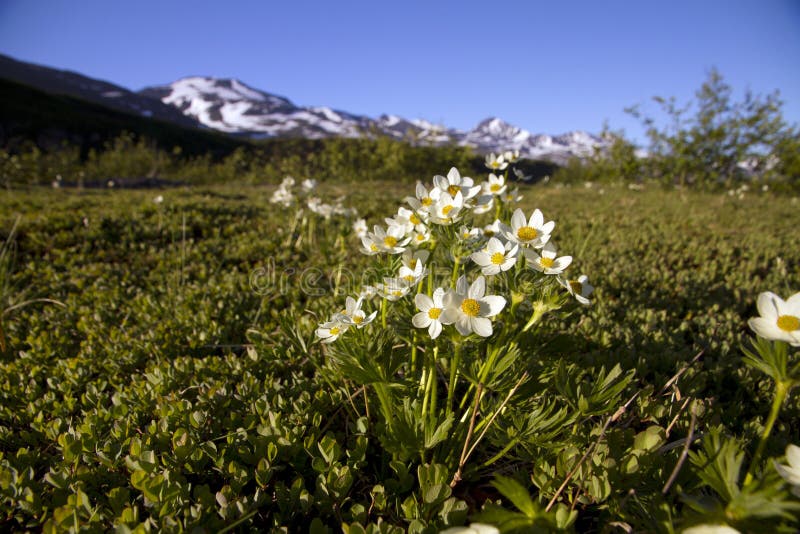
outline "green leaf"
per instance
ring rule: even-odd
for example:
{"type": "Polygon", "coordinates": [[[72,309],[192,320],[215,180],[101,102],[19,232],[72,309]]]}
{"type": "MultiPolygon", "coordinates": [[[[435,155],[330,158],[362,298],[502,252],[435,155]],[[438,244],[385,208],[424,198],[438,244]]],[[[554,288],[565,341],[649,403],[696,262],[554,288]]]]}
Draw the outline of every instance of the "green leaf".
{"type": "Polygon", "coordinates": [[[501,475],[496,475],[492,485],[518,509],[529,518],[536,518],[539,514],[539,509],[536,503],[533,502],[528,491],[518,482],[515,479],[501,475]]]}

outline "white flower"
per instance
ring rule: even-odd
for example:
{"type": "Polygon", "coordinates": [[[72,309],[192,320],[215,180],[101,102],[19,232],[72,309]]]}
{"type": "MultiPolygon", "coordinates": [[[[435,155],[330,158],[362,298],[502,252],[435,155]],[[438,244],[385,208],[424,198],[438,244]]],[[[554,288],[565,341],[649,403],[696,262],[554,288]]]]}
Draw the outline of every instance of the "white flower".
{"type": "Polygon", "coordinates": [[[424,221],[422,217],[409,209],[403,207],[399,207],[398,212],[394,218],[384,218],[388,226],[399,226],[403,228],[405,234],[409,234],[414,230],[415,226],[423,223],[424,221]]]}
{"type": "Polygon", "coordinates": [[[498,176],[492,173],[488,177],[488,181],[483,184],[484,185],[483,189],[485,193],[492,195],[501,195],[506,192],[507,186],[504,175],[498,176]]]}
{"type": "Polygon", "coordinates": [[[430,230],[424,225],[418,225],[414,230],[411,237],[411,244],[418,246],[426,242],[430,241],[431,235],[430,230]]]}
{"type": "Polygon", "coordinates": [[[721,524],[701,524],[682,530],[682,534],[740,534],[740,532],[736,529],[727,525],[721,524]]]}
{"type": "Polygon", "coordinates": [[[406,197],[406,200],[413,209],[419,213],[428,213],[432,208],[442,191],[435,187],[429,192],[421,183],[417,183],[416,188],[416,197],[406,197]]]}
{"type": "Polygon", "coordinates": [[[381,251],[393,254],[398,254],[403,252],[411,237],[405,237],[405,230],[402,226],[390,225],[385,231],[380,225],[375,225],[373,229],[373,233],[369,236],[381,251]]]}
{"type": "Polygon", "coordinates": [[[280,185],[282,188],[287,189],[293,187],[295,184],[295,179],[291,176],[287,175],[282,181],[280,185]]]}
{"type": "Polygon", "coordinates": [[[332,320],[320,324],[315,333],[320,338],[323,343],[330,343],[334,341],[350,327],[350,324],[345,323],[341,314],[336,314],[332,320]]]}
{"type": "Polygon", "coordinates": [[[474,240],[480,237],[482,233],[480,229],[475,227],[471,228],[467,226],[462,226],[459,230],[459,238],[463,241],[467,241],[474,240]]]}
{"type": "Polygon", "coordinates": [[[793,444],[789,444],[786,449],[786,459],[790,465],[784,465],[775,463],[775,467],[780,476],[788,483],[792,486],[792,493],[800,498],[800,447],[793,444]]]}
{"type": "Polygon", "coordinates": [[[161,195],[158,195],[153,199],[154,203],[159,204],[163,203],[164,199],[165,198],[161,195]]]}
{"type": "Polygon", "coordinates": [[[542,213],[539,209],[535,210],[529,219],[526,219],[522,210],[518,208],[514,212],[511,219],[511,226],[509,231],[506,231],[506,237],[510,240],[524,246],[528,246],[536,248],[541,248],[546,244],[555,225],[553,221],[545,223],[542,213]]]}
{"type": "Polygon", "coordinates": [[[519,188],[515,188],[512,190],[507,190],[506,193],[501,196],[503,202],[508,203],[513,203],[518,202],[522,199],[522,195],[519,194],[519,188]]]}
{"type": "Polygon", "coordinates": [[[484,226],[483,231],[485,237],[496,237],[502,241],[505,241],[505,232],[511,229],[504,224],[498,219],[496,219],[492,224],[484,226]]]}
{"type": "Polygon", "coordinates": [[[588,283],[588,277],[585,275],[581,275],[577,280],[565,279],[560,276],[557,276],[557,280],[562,286],[566,288],[569,293],[574,296],[579,303],[586,305],[591,304],[588,298],[595,288],[588,283]]]}
{"type": "Polygon", "coordinates": [[[413,286],[419,283],[428,272],[423,263],[425,262],[416,261],[414,269],[402,264],[398,272],[398,277],[406,282],[409,286],[413,286]]]}
{"type": "Polygon", "coordinates": [[[504,152],[503,155],[504,160],[508,162],[509,163],[515,163],[520,157],[520,151],[518,150],[512,150],[514,151],[509,150],[504,152]]]}
{"type": "Polygon", "coordinates": [[[301,187],[305,192],[309,192],[313,190],[317,187],[318,183],[316,180],[312,179],[306,179],[301,182],[301,187]]]}
{"type": "Polygon", "coordinates": [[[481,272],[485,275],[494,275],[508,270],[514,266],[517,260],[518,245],[509,242],[504,245],[498,238],[491,237],[483,250],[474,253],[470,256],[473,261],[481,267],[481,272]]]}
{"type": "Polygon", "coordinates": [[[481,188],[480,186],[475,186],[471,177],[462,177],[456,168],[452,167],[448,173],[447,177],[436,175],[433,179],[435,187],[443,193],[447,193],[452,197],[460,192],[464,200],[470,199],[478,194],[481,188]]]}
{"type": "Polygon", "coordinates": [[[286,207],[290,206],[294,201],[294,197],[292,193],[285,187],[282,185],[275,191],[274,191],[270,199],[270,202],[276,204],[280,204],[286,207]]]}
{"type": "Polygon", "coordinates": [[[473,523],[468,526],[458,527],[452,527],[442,531],[438,534],[499,534],[499,529],[490,525],[478,523],[473,523]]]}
{"type": "Polygon", "coordinates": [[[572,263],[572,256],[567,256],[557,257],[556,246],[549,242],[542,248],[540,256],[534,249],[525,249],[524,254],[530,266],[534,269],[548,275],[556,275],[561,273],[572,263]]]}
{"type": "Polygon", "coordinates": [[[442,318],[442,322],[446,324],[454,323],[460,335],[466,336],[473,332],[482,337],[491,336],[493,331],[491,322],[488,318],[498,314],[505,307],[506,301],[505,297],[494,295],[485,296],[485,280],[483,276],[479,276],[471,285],[467,285],[466,277],[462,275],[457,282],[456,289],[448,291],[443,298],[444,309],[442,318]]]}
{"type": "Polygon", "coordinates": [[[502,154],[495,156],[495,153],[491,153],[485,157],[485,164],[489,169],[497,171],[501,171],[507,168],[508,164],[502,154]]]}
{"type": "Polygon", "coordinates": [[[346,308],[339,314],[342,322],[346,324],[355,326],[358,328],[362,328],[374,320],[374,319],[378,311],[373,311],[373,313],[368,316],[366,314],[361,308],[363,297],[359,297],[358,300],[348,296],[346,300],[346,308]]]}
{"type": "Polygon", "coordinates": [[[354,232],[358,237],[362,237],[366,236],[368,232],[368,228],[365,219],[358,219],[353,223],[352,228],[354,232]]]}
{"type": "Polygon", "coordinates": [[[359,299],[369,299],[373,297],[378,294],[378,290],[374,286],[368,285],[363,285],[359,294],[359,299]]]}
{"type": "MultiPolygon", "coordinates": [[[[531,180],[532,176],[528,175],[525,175],[523,171],[517,168],[513,168],[514,172],[517,177],[518,180],[525,182],[531,180]]],[[[549,176],[544,179],[545,183],[549,180],[549,176]]]]}
{"type": "Polygon", "coordinates": [[[396,301],[404,297],[409,293],[411,286],[407,281],[401,278],[384,278],[384,282],[376,284],[376,287],[382,297],[390,301],[396,301]]]}
{"type": "Polygon", "coordinates": [[[415,296],[415,303],[419,313],[415,314],[412,319],[412,324],[417,328],[428,328],[429,335],[433,339],[437,338],[442,330],[442,324],[452,324],[443,321],[442,313],[443,311],[443,297],[445,293],[442,288],[437,288],[433,293],[432,298],[424,294],[420,293],[415,296]]]}
{"type": "Polygon", "coordinates": [[[412,270],[417,268],[418,263],[425,264],[430,256],[430,252],[426,250],[419,250],[415,251],[407,250],[401,255],[401,261],[402,265],[412,270]]]}
{"type": "Polygon", "coordinates": [[[381,248],[377,239],[373,234],[368,234],[361,237],[362,247],[360,250],[363,254],[368,255],[376,255],[381,252],[381,248]]]}
{"type": "Polygon", "coordinates": [[[458,218],[459,214],[463,207],[463,197],[460,191],[453,196],[446,192],[441,194],[433,207],[431,214],[431,221],[438,224],[445,225],[453,224],[458,218]]]}
{"type": "Polygon", "coordinates": [[[489,194],[484,195],[480,195],[474,199],[473,204],[472,210],[474,214],[478,215],[486,213],[490,211],[494,206],[494,196],[489,194]]]}
{"type": "Polygon", "coordinates": [[[760,317],[751,318],[748,322],[749,327],[761,338],[776,341],[784,341],[794,346],[800,346],[800,292],[796,293],[784,301],[772,292],[763,292],[758,296],[757,307],[760,317]]]}

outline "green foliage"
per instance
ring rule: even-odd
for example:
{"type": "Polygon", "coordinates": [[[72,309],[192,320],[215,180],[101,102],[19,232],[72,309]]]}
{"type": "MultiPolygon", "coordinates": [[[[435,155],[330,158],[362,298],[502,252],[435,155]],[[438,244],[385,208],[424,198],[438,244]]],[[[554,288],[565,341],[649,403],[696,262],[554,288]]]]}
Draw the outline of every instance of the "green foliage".
{"type": "Polygon", "coordinates": [[[798,147],[798,133],[795,127],[786,123],[781,112],[782,104],[776,92],[762,97],[746,91],[742,101],[734,101],[732,87],[725,83],[719,71],[713,70],[696,94],[696,101],[681,106],[674,98],[654,97],[669,122],[664,126],[659,126],[654,118],[645,115],[636,107],[628,110],[633,116],[642,120],[646,128],[650,143],[648,158],[643,162],[647,175],[666,184],[712,187],[722,184],[728,186],[745,178],[772,181],[776,180],[796,185],[800,177],[796,172],[796,152],[791,152],[798,147]]]}
{"type": "MultiPolygon", "coordinates": [[[[548,315],[532,329],[533,340],[498,347],[496,371],[485,376],[486,390],[499,391],[517,382],[519,368],[530,374],[489,428],[460,483],[452,487],[448,457],[431,460],[459,425],[445,417],[423,425],[413,399],[395,398],[397,459],[384,446],[378,403],[351,380],[334,380],[329,367],[352,360],[378,384],[398,369],[398,352],[384,334],[369,336],[370,355],[323,352],[313,340],[316,323],[337,307],[370,262],[357,254],[350,218],[324,218],[269,204],[272,187],[239,185],[138,191],[58,189],[16,190],[1,197],[3,308],[44,297],[65,305],[30,304],[2,316],[7,348],[0,353],[0,531],[144,531],[431,532],[480,520],[506,528],[591,531],[629,526],[633,531],[674,532],[698,523],[728,523],[743,532],[797,530],[800,510],[774,466],[788,443],[800,443],[800,405],[795,394],[786,397],[750,483],[745,483],[773,396],[773,379],[743,361],[740,349],[758,292],[769,289],[784,294],[800,286],[800,254],[795,242],[796,202],[770,194],[747,195],[745,200],[702,192],[644,190],[605,185],[605,194],[580,186],[523,188],[548,217],[558,220],[559,247],[571,251],[598,290],[592,306],[578,319],[569,308],[548,315]],[[698,406],[688,456],[667,493],[662,488],[679,461],[692,425],[686,398],[698,406]],[[623,404],[638,392],[636,400],[605,426],[623,404]],[[664,390],[664,385],[684,367],[679,379],[664,390]]],[[[317,192],[324,198],[339,197],[373,223],[386,216],[386,204],[408,195],[408,184],[374,181],[371,186],[330,179],[317,192]]],[[[466,358],[464,393],[480,377],[481,360],[466,358]]],[[[489,392],[482,409],[500,405],[504,395],[489,392]]],[[[785,368],[791,374],[798,352],[788,347],[785,368]]],[[[443,361],[437,369],[444,390],[447,368],[443,361]]],[[[143,144],[139,166],[152,146],[143,144]]]]}

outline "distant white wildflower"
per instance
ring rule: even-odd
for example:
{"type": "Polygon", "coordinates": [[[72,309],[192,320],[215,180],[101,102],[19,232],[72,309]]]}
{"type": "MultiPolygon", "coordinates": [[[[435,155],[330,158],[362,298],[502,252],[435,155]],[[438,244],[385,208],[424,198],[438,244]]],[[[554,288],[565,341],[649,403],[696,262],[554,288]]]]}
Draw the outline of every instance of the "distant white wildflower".
{"type": "Polygon", "coordinates": [[[519,188],[514,188],[513,190],[509,189],[502,195],[501,194],[501,199],[507,204],[519,202],[523,197],[519,192],[519,188]]]}
{"type": "Polygon", "coordinates": [[[401,254],[410,240],[410,237],[405,237],[405,230],[403,227],[394,225],[390,226],[385,230],[379,225],[375,225],[373,233],[369,235],[381,251],[393,254],[401,254]]]}
{"type": "Polygon", "coordinates": [[[484,192],[488,194],[493,195],[499,196],[503,194],[507,189],[507,184],[504,176],[502,175],[498,176],[493,173],[488,175],[488,181],[484,183],[484,192]]]}
{"type": "Polygon", "coordinates": [[[572,262],[572,256],[567,256],[557,257],[556,246],[551,242],[547,242],[541,250],[541,255],[533,249],[525,249],[524,253],[528,263],[533,269],[548,275],[557,275],[563,272],[572,262]]]}
{"type": "Polygon", "coordinates": [[[368,232],[368,228],[365,219],[357,219],[352,226],[353,231],[358,237],[362,237],[366,236],[368,232]]]}
{"type": "Polygon", "coordinates": [[[428,191],[422,183],[417,183],[415,192],[417,196],[413,197],[406,197],[406,200],[413,209],[419,213],[429,213],[441,193],[441,190],[435,187],[428,191]]]}
{"type": "Polygon", "coordinates": [[[420,263],[424,266],[430,256],[430,252],[426,250],[418,250],[414,251],[410,250],[406,250],[401,257],[401,264],[406,267],[412,270],[417,268],[418,263],[420,263]]]}
{"type": "Polygon", "coordinates": [[[584,305],[588,305],[592,302],[588,298],[594,290],[593,286],[589,284],[587,275],[581,275],[577,280],[571,279],[567,279],[557,276],[557,280],[562,286],[566,288],[569,293],[575,297],[578,302],[584,305]]]}
{"type": "MultiPolygon", "coordinates": [[[[516,174],[517,179],[521,181],[526,182],[530,181],[533,177],[530,175],[525,175],[524,173],[521,169],[515,168],[513,168],[515,176],[516,174]]],[[[543,181],[545,184],[549,180],[549,176],[546,176],[543,181]]]]}
{"type": "Polygon", "coordinates": [[[346,305],[345,309],[341,314],[343,323],[355,326],[358,328],[362,328],[373,321],[378,311],[374,311],[368,316],[361,308],[363,297],[356,299],[348,296],[346,300],[346,305]]]}
{"type": "Polygon", "coordinates": [[[759,336],[765,339],[776,341],[783,341],[795,346],[800,346],[800,292],[796,293],[784,301],[772,292],[763,292],[758,296],[757,307],[760,317],[751,318],[748,322],[749,327],[759,336]]]}
{"type": "Polygon", "coordinates": [[[494,201],[495,197],[489,194],[482,194],[472,199],[472,210],[474,214],[478,215],[482,214],[487,213],[493,209],[494,205],[494,201]]]}
{"type": "Polygon", "coordinates": [[[786,457],[788,465],[775,463],[775,467],[780,476],[789,484],[792,486],[792,493],[800,498],[800,447],[793,444],[789,444],[786,449],[786,457]]]}
{"type": "Polygon", "coordinates": [[[694,526],[682,530],[682,534],[740,534],[740,532],[736,529],[727,525],[721,524],[702,524],[694,526]]]}
{"type": "Polygon", "coordinates": [[[320,324],[315,333],[321,340],[324,343],[330,343],[334,341],[350,327],[350,324],[344,322],[343,318],[340,314],[336,314],[332,320],[320,324]]]}
{"type": "Polygon", "coordinates": [[[435,187],[443,193],[447,193],[453,198],[459,191],[465,201],[470,199],[478,194],[481,190],[481,186],[475,186],[471,177],[462,177],[456,167],[452,167],[448,173],[447,178],[439,175],[434,176],[433,180],[435,187]]]}
{"type": "Polygon", "coordinates": [[[428,271],[425,267],[424,262],[417,261],[412,269],[405,265],[401,265],[398,272],[398,278],[402,279],[409,287],[416,285],[426,276],[428,271]]]}
{"type": "Polygon", "coordinates": [[[442,531],[438,534],[499,534],[499,529],[490,525],[478,523],[473,523],[468,526],[456,527],[452,527],[442,531]]]}
{"type": "Polygon", "coordinates": [[[472,284],[468,286],[466,277],[462,275],[457,282],[455,290],[448,291],[443,299],[444,310],[442,320],[446,324],[454,323],[458,332],[465,337],[473,332],[482,337],[488,337],[492,335],[492,324],[489,318],[499,314],[506,305],[506,298],[496,295],[485,295],[485,280],[483,276],[479,276],[472,284]]]}
{"type": "Polygon", "coordinates": [[[497,218],[494,222],[488,225],[484,226],[483,231],[485,237],[496,237],[502,241],[505,241],[505,232],[511,229],[505,225],[497,218]]]}
{"type": "Polygon", "coordinates": [[[510,150],[503,152],[503,159],[509,163],[514,163],[520,159],[520,150],[510,150]]]}
{"type": "Polygon", "coordinates": [[[486,167],[494,171],[501,171],[507,168],[508,164],[502,154],[496,156],[494,153],[491,153],[485,157],[485,163],[486,167]]]}
{"type": "Polygon", "coordinates": [[[419,312],[412,317],[412,324],[417,328],[428,328],[429,335],[432,339],[436,339],[442,331],[442,324],[451,324],[443,321],[442,313],[443,311],[443,297],[445,293],[442,288],[437,288],[431,297],[421,293],[415,296],[415,304],[419,312]]]}
{"type": "Polygon", "coordinates": [[[478,228],[473,227],[471,228],[467,226],[462,226],[459,230],[459,236],[462,241],[469,241],[479,239],[482,235],[482,231],[478,228]]]}
{"type": "Polygon", "coordinates": [[[483,250],[473,253],[470,257],[474,263],[480,266],[482,274],[487,275],[495,275],[510,269],[516,264],[519,245],[509,242],[504,245],[500,240],[495,237],[491,237],[483,250]]]}
{"type": "Polygon", "coordinates": [[[537,208],[527,220],[521,209],[516,209],[512,215],[510,231],[506,231],[506,236],[509,240],[528,247],[541,248],[546,244],[555,225],[553,221],[545,223],[542,212],[537,208]]]}
{"type": "Polygon", "coordinates": [[[396,301],[402,298],[408,294],[412,286],[405,280],[401,278],[386,278],[384,278],[384,282],[376,284],[376,288],[382,297],[390,301],[396,301]]]}
{"type": "Polygon", "coordinates": [[[316,188],[318,184],[317,180],[311,179],[306,179],[301,182],[301,188],[306,192],[310,192],[316,188]]]}
{"type": "Polygon", "coordinates": [[[153,200],[154,203],[159,204],[163,203],[164,201],[164,197],[161,195],[157,195],[153,200]]]}
{"type": "Polygon", "coordinates": [[[440,195],[433,207],[431,214],[431,222],[443,225],[449,225],[458,220],[461,211],[464,206],[464,200],[461,192],[459,191],[452,197],[449,193],[445,192],[440,195]]]}

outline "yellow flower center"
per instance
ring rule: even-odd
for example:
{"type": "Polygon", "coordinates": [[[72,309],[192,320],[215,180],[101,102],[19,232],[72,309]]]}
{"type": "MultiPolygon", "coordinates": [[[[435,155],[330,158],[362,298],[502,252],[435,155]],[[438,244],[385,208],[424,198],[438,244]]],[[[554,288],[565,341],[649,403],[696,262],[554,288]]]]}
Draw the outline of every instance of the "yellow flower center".
{"type": "Polygon", "coordinates": [[[339,334],[340,332],[340,328],[338,327],[331,327],[329,331],[331,336],[334,336],[339,334]]]}
{"type": "Polygon", "coordinates": [[[498,161],[493,161],[491,162],[491,166],[493,169],[497,169],[499,166],[500,165],[498,161]]]}
{"type": "Polygon", "coordinates": [[[393,290],[391,294],[396,297],[398,297],[402,296],[402,291],[398,290],[393,290]]]}
{"type": "Polygon", "coordinates": [[[429,309],[428,314],[429,318],[436,320],[440,317],[441,313],[441,308],[433,308],[429,309]]]}
{"type": "Polygon", "coordinates": [[[413,282],[415,279],[413,275],[406,275],[404,278],[405,280],[409,282],[413,282]]]}
{"type": "Polygon", "coordinates": [[[442,210],[443,215],[448,215],[453,208],[455,206],[449,205],[447,205],[443,207],[442,210]]]}
{"type": "Polygon", "coordinates": [[[413,270],[416,269],[417,261],[418,261],[417,258],[412,258],[409,262],[409,268],[413,270]]]}
{"type": "Polygon", "coordinates": [[[529,226],[523,226],[517,230],[517,236],[520,240],[527,241],[531,241],[537,237],[538,233],[535,229],[529,226]]]}
{"type": "Polygon", "coordinates": [[[425,238],[424,234],[417,234],[416,237],[417,240],[420,241],[424,241],[425,239],[425,238]]]}
{"type": "Polygon", "coordinates": [[[410,222],[411,222],[415,225],[420,224],[421,222],[420,218],[415,214],[412,213],[410,217],[409,218],[410,222]]]}
{"type": "Polygon", "coordinates": [[[455,185],[450,185],[448,188],[448,192],[451,196],[455,196],[461,189],[459,186],[455,185]]]}
{"type": "Polygon", "coordinates": [[[378,251],[378,247],[373,243],[370,244],[370,249],[372,252],[376,252],[378,251]]]}
{"type": "Polygon", "coordinates": [[[784,331],[789,332],[800,329],[800,318],[794,316],[788,315],[783,315],[778,317],[777,322],[778,328],[784,331]]]}
{"type": "Polygon", "coordinates": [[[479,302],[474,299],[468,298],[463,300],[461,305],[461,309],[465,315],[472,317],[477,317],[480,310],[480,306],[479,302]]]}
{"type": "Polygon", "coordinates": [[[352,317],[352,320],[356,325],[361,324],[364,318],[362,316],[358,315],[352,317]]]}
{"type": "Polygon", "coordinates": [[[425,198],[421,199],[421,204],[424,206],[430,206],[432,203],[432,199],[429,197],[423,197],[425,198]]]}
{"type": "Polygon", "coordinates": [[[394,237],[390,236],[386,236],[384,239],[384,244],[385,246],[390,248],[394,247],[397,243],[397,239],[394,237]]]}
{"type": "Polygon", "coordinates": [[[501,185],[495,183],[490,186],[490,190],[493,192],[496,192],[500,190],[501,189],[501,185]]]}
{"type": "Polygon", "coordinates": [[[495,252],[491,257],[491,263],[495,264],[496,265],[500,265],[505,261],[505,257],[503,253],[499,252],[495,252]]]}
{"type": "Polygon", "coordinates": [[[540,266],[544,268],[551,268],[554,264],[554,259],[549,257],[540,257],[539,262],[540,266]]]}

